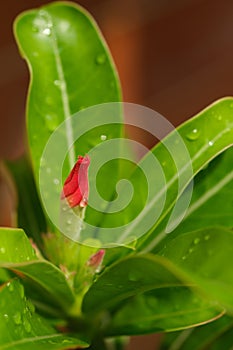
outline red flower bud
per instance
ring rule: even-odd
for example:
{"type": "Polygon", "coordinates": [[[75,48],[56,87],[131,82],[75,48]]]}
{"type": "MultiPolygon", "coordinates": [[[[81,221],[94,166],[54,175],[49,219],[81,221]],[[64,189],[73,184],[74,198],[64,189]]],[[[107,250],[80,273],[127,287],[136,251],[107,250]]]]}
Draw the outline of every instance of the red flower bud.
{"type": "Polygon", "coordinates": [[[85,207],[87,204],[89,190],[88,181],[88,169],[90,162],[90,158],[87,156],[83,157],[78,155],[78,160],[71,171],[64,184],[63,189],[61,195],[61,199],[66,199],[72,208],[76,206],[85,207]]]}
{"type": "Polygon", "coordinates": [[[93,269],[97,272],[98,272],[100,268],[104,258],[105,252],[105,250],[103,249],[100,250],[96,252],[98,253],[96,253],[90,257],[88,261],[87,260],[87,265],[93,269]]]}

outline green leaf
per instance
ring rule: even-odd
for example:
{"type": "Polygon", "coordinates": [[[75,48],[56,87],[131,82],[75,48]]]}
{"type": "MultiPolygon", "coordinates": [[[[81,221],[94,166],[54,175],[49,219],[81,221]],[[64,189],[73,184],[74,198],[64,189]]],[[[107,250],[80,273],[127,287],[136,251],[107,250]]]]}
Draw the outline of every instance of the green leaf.
{"type": "Polygon", "coordinates": [[[86,342],[77,338],[64,334],[60,334],[52,327],[51,327],[47,321],[35,313],[35,307],[24,295],[24,289],[18,280],[12,280],[0,288],[0,346],[1,350],[9,349],[10,350],[32,350],[30,349],[41,350],[47,348],[52,350],[80,348],[84,348],[88,346],[86,342]]]}
{"type": "MultiPolygon", "coordinates": [[[[101,135],[106,136],[108,140],[120,137],[122,130],[122,124],[102,124],[96,127],[96,112],[88,112],[91,117],[91,121],[87,123],[85,114],[80,115],[80,122],[84,128],[91,123],[90,131],[83,133],[77,141],[75,134],[81,130],[81,125],[76,126],[74,115],[83,108],[107,102],[115,102],[120,100],[120,90],[118,78],[113,62],[108,49],[96,24],[90,15],[82,8],[72,3],[54,2],[39,9],[28,11],[20,15],[16,20],[14,29],[16,38],[19,48],[29,67],[31,78],[27,108],[27,120],[29,143],[37,186],[39,186],[39,175],[40,165],[46,174],[46,182],[41,181],[40,186],[44,200],[49,201],[51,210],[55,212],[55,218],[59,215],[60,194],[62,187],[62,182],[68,176],[77,156],[86,154],[97,145],[102,143],[101,135]],[[41,158],[48,140],[57,127],[63,123],[65,125],[50,159],[41,158]],[[65,154],[68,150],[68,157],[60,161],[59,155],[65,154]],[[63,169],[63,180],[61,176],[61,169],[63,169]],[[72,145],[75,140],[74,148],[72,145]]],[[[101,221],[102,215],[96,210],[88,208],[86,215],[94,226],[101,221]]],[[[105,173],[111,174],[107,179],[117,179],[118,164],[106,166],[105,173]]],[[[98,190],[106,192],[106,179],[98,182],[98,190]]],[[[121,120],[120,108],[117,109],[116,121],[121,120]]],[[[108,191],[108,199],[112,197],[112,192],[108,191]]],[[[52,224],[50,230],[57,230],[52,224]]],[[[54,221],[50,213],[48,213],[50,219],[54,221]]]]}
{"type": "Polygon", "coordinates": [[[220,228],[211,228],[182,234],[166,243],[162,250],[159,253],[168,259],[189,276],[212,300],[214,299],[225,307],[229,312],[233,313],[233,272],[229,263],[232,259],[233,249],[233,231],[227,230],[224,228],[218,227],[220,228]]]}
{"type": "Polygon", "coordinates": [[[214,159],[209,165],[196,176],[194,184],[195,184],[191,203],[184,219],[182,222],[172,234],[172,236],[182,233],[205,228],[210,226],[218,226],[233,227],[232,202],[231,200],[226,200],[227,197],[231,198],[233,194],[233,169],[232,165],[233,153],[233,148],[231,148],[222,154],[214,159]]]}
{"type": "Polygon", "coordinates": [[[3,281],[4,282],[8,281],[10,277],[9,278],[9,274],[6,269],[0,268],[0,285],[3,281]]]}
{"type": "Polygon", "coordinates": [[[26,232],[28,236],[31,236],[37,245],[41,247],[42,245],[41,233],[47,232],[45,217],[41,206],[32,172],[31,166],[27,157],[25,156],[15,161],[7,162],[7,165],[13,177],[16,184],[18,196],[18,207],[17,209],[18,215],[17,219],[18,223],[18,227],[22,228],[26,232]]]}
{"type": "Polygon", "coordinates": [[[159,332],[168,332],[189,327],[198,326],[201,324],[210,322],[221,316],[221,313],[214,308],[214,303],[201,297],[194,291],[186,287],[181,287],[177,288],[163,288],[144,293],[127,299],[123,305],[121,305],[114,315],[106,331],[107,335],[135,335],[159,332]]]}
{"type": "Polygon", "coordinates": [[[222,349],[227,350],[231,348],[233,344],[233,340],[232,333],[233,321],[231,317],[224,316],[219,319],[206,325],[176,333],[166,335],[162,345],[162,350],[193,350],[222,349]]]}
{"type": "MultiPolygon", "coordinates": [[[[186,169],[187,157],[183,157],[182,149],[179,149],[179,141],[176,147],[177,134],[173,132],[164,139],[163,143],[159,143],[152,151],[161,164],[163,164],[163,169],[166,179],[166,187],[163,183],[156,191],[159,193],[166,188],[166,201],[160,216],[148,234],[139,241],[138,246],[138,250],[142,250],[145,252],[152,251],[161,240],[167,236],[166,232],[171,230],[167,230],[168,222],[171,228],[178,218],[178,224],[182,219],[183,212],[177,213],[170,223],[171,213],[178,198],[178,182],[182,176],[182,186],[179,194],[183,193],[194,176],[198,174],[213,159],[225,150],[232,146],[233,134],[233,98],[225,98],[216,102],[201,112],[195,117],[182,124],[177,130],[183,140],[190,155],[193,171],[193,175],[186,169]],[[175,166],[174,160],[177,156],[179,160],[179,172],[175,166]],[[166,147],[173,145],[173,152],[172,157],[166,147]]],[[[207,187],[207,180],[202,184],[206,192],[201,194],[211,200],[208,195],[214,195],[218,185],[221,190],[224,185],[230,185],[232,178],[232,170],[229,163],[226,169],[226,173],[223,172],[227,162],[224,162],[223,168],[215,171],[216,178],[214,174],[207,187]],[[222,181],[216,185],[220,177],[222,181]]],[[[151,218],[160,208],[159,196],[153,198],[146,216],[151,218]]],[[[195,198],[197,202],[203,188],[195,190],[192,204],[195,205],[195,198]]],[[[156,181],[159,185],[161,181],[159,177],[156,181]]],[[[147,161],[147,157],[145,157],[142,163],[147,161]]],[[[145,222],[145,214],[141,221],[145,222]]],[[[138,176],[136,171],[134,177],[138,176]]],[[[182,201],[182,195],[180,200],[182,201]]]]}
{"type": "MultiPolygon", "coordinates": [[[[79,6],[71,3],[54,2],[37,10],[28,11],[20,15],[15,22],[15,33],[21,53],[28,63],[31,74],[31,83],[28,102],[28,129],[30,146],[37,177],[42,153],[51,132],[55,130],[59,124],[83,108],[101,103],[118,101],[120,97],[119,83],[109,52],[96,24],[89,14],[79,6]]],[[[90,144],[87,139],[85,144],[80,142],[79,154],[84,154],[88,151],[90,144]]],[[[91,145],[97,143],[97,138],[95,141],[92,136],[91,145]]],[[[98,129],[98,143],[100,134],[98,129]]],[[[117,127],[117,136],[119,131],[117,127]]]]}
{"type": "Polygon", "coordinates": [[[232,205],[231,200],[226,200],[226,198],[231,196],[233,181],[232,163],[233,149],[232,147],[210,162],[207,168],[201,171],[194,179],[194,189],[191,203],[183,220],[179,226],[170,234],[166,235],[164,228],[165,223],[163,222],[156,231],[160,232],[146,249],[147,250],[151,250],[154,246],[153,252],[157,253],[169,240],[182,233],[192,231],[199,229],[207,228],[210,226],[220,226],[228,228],[233,227],[232,205]]]}
{"type": "Polygon", "coordinates": [[[49,262],[43,259],[38,259],[28,239],[23,230],[16,229],[0,228],[0,245],[2,248],[0,256],[0,266],[8,269],[29,280],[31,285],[42,293],[41,302],[48,303],[61,306],[65,312],[69,312],[69,307],[74,303],[75,299],[72,291],[63,273],[55,266],[49,262]]]}
{"type": "Polygon", "coordinates": [[[144,255],[132,256],[121,260],[106,269],[98,279],[90,288],[83,300],[83,311],[87,316],[106,311],[112,313],[112,319],[104,331],[109,335],[125,335],[164,331],[178,329],[188,327],[208,321],[217,317],[221,314],[221,309],[201,295],[192,283],[182,272],[177,269],[167,260],[160,256],[144,255]]]}

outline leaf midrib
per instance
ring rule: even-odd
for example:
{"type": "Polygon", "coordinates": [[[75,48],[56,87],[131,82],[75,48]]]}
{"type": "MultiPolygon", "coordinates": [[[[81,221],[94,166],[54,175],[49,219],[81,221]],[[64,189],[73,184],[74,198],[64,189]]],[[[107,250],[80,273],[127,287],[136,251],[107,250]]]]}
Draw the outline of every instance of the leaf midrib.
{"type": "Polygon", "coordinates": [[[69,101],[68,94],[67,85],[61,58],[58,47],[57,42],[58,41],[56,33],[54,24],[52,18],[46,10],[46,14],[51,30],[51,38],[54,55],[57,69],[58,79],[60,83],[59,86],[61,92],[61,96],[65,123],[66,133],[67,139],[68,153],[70,169],[72,169],[75,162],[75,153],[73,145],[74,143],[73,133],[72,129],[71,118],[70,120],[71,114],[69,101]]]}
{"type": "MultiPolygon", "coordinates": [[[[51,334],[49,335],[43,336],[39,336],[21,339],[16,341],[11,341],[13,342],[3,345],[1,345],[1,350],[10,349],[14,346],[26,344],[31,342],[35,344],[35,342],[46,340],[57,338],[63,338],[64,336],[60,334],[51,334]]],[[[69,345],[67,344],[68,347],[70,347],[74,345],[69,345]]],[[[76,344],[75,346],[77,346],[76,344]]]]}

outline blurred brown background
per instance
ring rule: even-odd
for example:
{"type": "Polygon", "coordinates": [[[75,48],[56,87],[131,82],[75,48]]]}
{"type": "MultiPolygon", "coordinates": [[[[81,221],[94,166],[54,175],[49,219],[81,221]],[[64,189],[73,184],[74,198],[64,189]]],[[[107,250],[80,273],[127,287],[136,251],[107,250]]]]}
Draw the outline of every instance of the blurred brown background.
{"type": "MultiPolygon", "coordinates": [[[[188,118],[216,99],[228,95],[233,95],[233,0],[131,0],[81,0],[76,1],[92,13],[101,28],[113,54],[120,76],[122,83],[125,101],[138,103],[151,107],[161,113],[176,125],[188,118]]],[[[9,0],[1,3],[0,24],[0,83],[1,119],[0,158],[11,157],[21,154],[24,125],[24,115],[26,92],[28,81],[28,74],[25,64],[19,56],[12,34],[12,23],[16,15],[26,9],[39,6],[49,1],[37,0],[9,0]]]]}
{"type": "MultiPolygon", "coordinates": [[[[194,114],[213,101],[221,97],[233,94],[233,0],[133,0],[81,0],[76,1],[92,13],[99,25],[109,45],[118,69],[122,84],[125,101],[139,103],[153,108],[177,125],[194,114]]],[[[21,60],[14,42],[12,31],[12,23],[16,15],[26,9],[39,6],[49,1],[9,0],[1,3],[0,24],[0,98],[1,104],[0,127],[0,159],[18,157],[23,151],[24,125],[24,114],[28,75],[25,63],[21,60]]],[[[6,224],[10,221],[6,216],[7,201],[2,199],[8,194],[0,180],[1,202],[5,204],[0,209],[0,223],[6,224]]],[[[142,338],[138,348],[148,350],[154,348],[154,340],[142,338]]],[[[135,342],[130,349],[136,349],[135,342]]]]}

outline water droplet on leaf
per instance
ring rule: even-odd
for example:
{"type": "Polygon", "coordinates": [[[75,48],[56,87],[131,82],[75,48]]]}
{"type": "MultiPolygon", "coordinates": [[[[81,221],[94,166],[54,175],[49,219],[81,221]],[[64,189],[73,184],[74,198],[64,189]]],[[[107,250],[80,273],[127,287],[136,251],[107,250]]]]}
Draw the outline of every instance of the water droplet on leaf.
{"type": "Polygon", "coordinates": [[[11,293],[14,289],[14,287],[12,283],[10,282],[9,281],[6,285],[9,289],[9,290],[11,293]]]}
{"type": "Polygon", "coordinates": [[[200,133],[199,133],[198,129],[194,128],[193,130],[186,135],[186,138],[190,141],[194,141],[198,139],[200,133]]]}
{"type": "Polygon", "coordinates": [[[63,82],[59,80],[55,80],[54,83],[54,85],[60,88],[61,90],[63,88],[64,84],[63,82]]]}
{"type": "Polygon", "coordinates": [[[31,326],[28,320],[26,319],[24,319],[23,324],[24,328],[27,333],[30,333],[31,331],[31,326]]]}
{"type": "Polygon", "coordinates": [[[16,325],[20,325],[22,323],[21,316],[21,315],[18,311],[13,317],[14,322],[16,325]]]}
{"type": "Polygon", "coordinates": [[[59,184],[59,181],[56,177],[53,181],[54,184],[57,185],[59,184]]]}
{"type": "Polygon", "coordinates": [[[210,141],[208,142],[209,146],[213,146],[214,142],[212,141],[210,141]]]}
{"type": "Polygon", "coordinates": [[[44,35],[49,36],[51,35],[51,29],[48,27],[47,27],[43,29],[42,32],[44,35]]]}
{"type": "Polygon", "coordinates": [[[103,141],[107,140],[107,136],[105,135],[101,135],[100,137],[101,141],[103,141]]]}
{"type": "Polygon", "coordinates": [[[4,254],[5,252],[5,248],[3,247],[0,248],[0,253],[4,254]]]}
{"type": "Polygon", "coordinates": [[[195,246],[196,245],[200,242],[200,238],[195,238],[194,241],[195,246]]]}
{"type": "Polygon", "coordinates": [[[32,26],[32,31],[36,33],[40,32],[39,31],[39,30],[38,26],[34,26],[36,25],[32,26]]]}
{"type": "Polygon", "coordinates": [[[3,315],[4,319],[8,321],[9,317],[8,314],[5,314],[3,315]]]}
{"type": "Polygon", "coordinates": [[[24,297],[24,289],[23,285],[20,284],[19,287],[19,293],[22,300],[24,297]]]}
{"type": "Polygon", "coordinates": [[[55,115],[51,115],[49,114],[45,116],[46,125],[50,131],[54,131],[57,128],[58,124],[57,117],[55,115]]]}
{"type": "Polygon", "coordinates": [[[27,300],[27,306],[30,312],[33,313],[35,312],[35,307],[33,303],[29,300],[27,300]]]}
{"type": "Polygon", "coordinates": [[[130,271],[129,276],[129,281],[134,282],[135,282],[139,281],[140,277],[137,272],[138,271],[130,271]]]}
{"type": "Polygon", "coordinates": [[[106,59],[106,55],[104,54],[99,54],[96,58],[96,63],[99,65],[101,65],[105,63],[106,59]]]}

